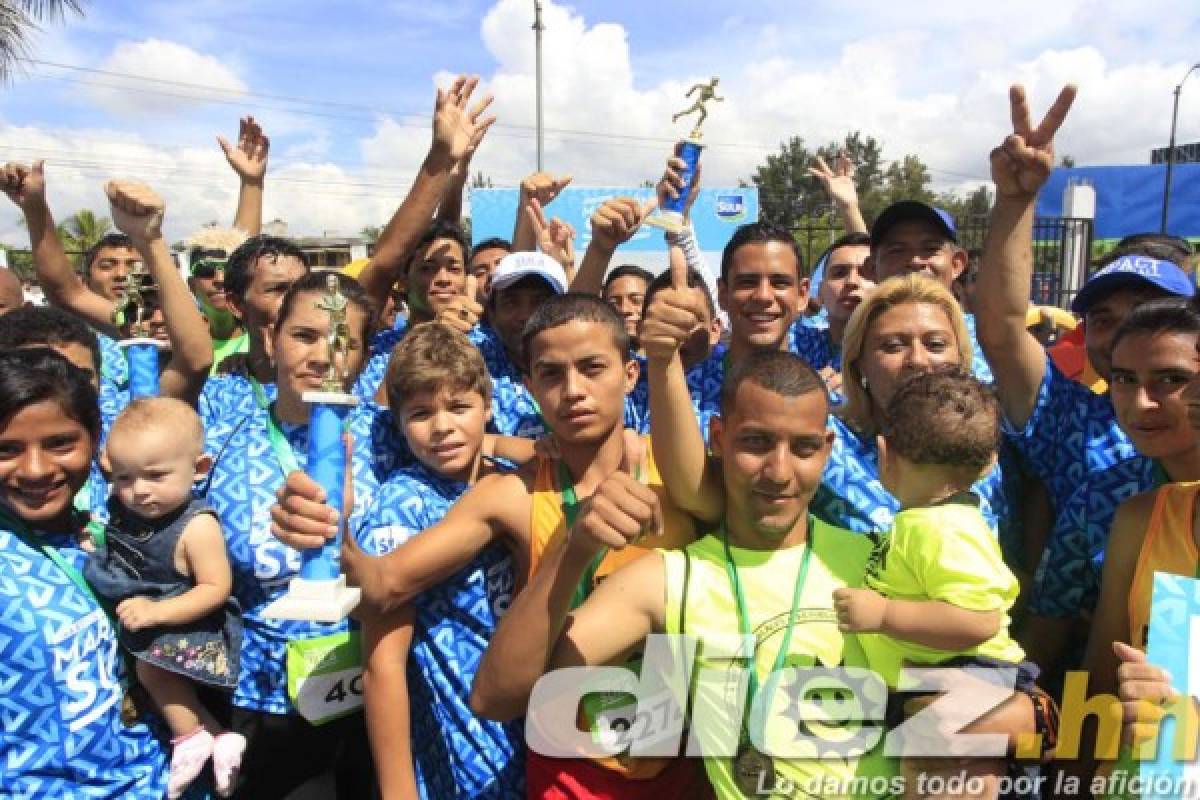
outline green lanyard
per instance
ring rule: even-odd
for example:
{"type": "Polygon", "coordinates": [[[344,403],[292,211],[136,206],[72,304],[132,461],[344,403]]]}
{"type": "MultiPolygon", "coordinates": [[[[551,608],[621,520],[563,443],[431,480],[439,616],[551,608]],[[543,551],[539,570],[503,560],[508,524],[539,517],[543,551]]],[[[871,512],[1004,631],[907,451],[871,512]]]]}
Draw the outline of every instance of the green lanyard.
{"type": "MultiPolygon", "coordinates": [[[[31,548],[38,550],[51,561],[84,593],[103,611],[106,610],[81,573],[71,564],[53,547],[49,545],[33,532],[24,522],[13,515],[6,509],[0,507],[0,523],[7,525],[22,542],[31,548]]],[[[94,534],[92,527],[94,523],[89,522],[88,530],[94,534]]]]}
{"type": "MultiPolygon", "coordinates": [[[[558,461],[558,479],[561,497],[561,505],[566,525],[566,531],[568,535],[577,518],[580,503],[577,497],[570,474],[563,462],[558,461]]],[[[572,610],[579,607],[589,596],[595,581],[595,577],[600,565],[607,553],[607,548],[603,548],[589,564],[574,591],[572,596],[571,605],[572,610]]]]}
{"type": "MultiPolygon", "coordinates": [[[[807,519],[808,535],[807,548],[803,556],[794,586],[792,602],[782,646],[777,653],[768,678],[768,683],[781,668],[789,650],[798,612],[799,603],[808,574],[812,552],[815,547],[815,533],[812,515],[807,519]]],[[[722,526],[722,539],[725,557],[725,568],[735,596],[739,627],[744,640],[753,636],[737,569],[728,540],[727,530],[722,526]]],[[[751,708],[760,687],[752,651],[748,678],[749,686],[747,706],[751,708]]]]}
{"type": "Polygon", "coordinates": [[[260,408],[267,413],[267,429],[270,442],[285,479],[292,472],[299,470],[298,461],[292,448],[283,433],[275,413],[274,405],[268,402],[265,392],[257,381],[252,379],[251,383],[254,391],[256,401],[260,408]]]}

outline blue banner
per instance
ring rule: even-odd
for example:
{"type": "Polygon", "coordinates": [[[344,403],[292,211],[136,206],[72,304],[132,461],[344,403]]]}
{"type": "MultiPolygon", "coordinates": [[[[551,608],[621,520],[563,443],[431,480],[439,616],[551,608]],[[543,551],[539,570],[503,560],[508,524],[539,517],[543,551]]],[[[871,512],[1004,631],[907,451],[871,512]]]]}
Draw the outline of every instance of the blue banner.
{"type": "MultiPolygon", "coordinates": [[[[739,225],[758,221],[759,209],[757,188],[701,189],[692,211],[691,219],[702,251],[720,252],[739,225]]],[[[594,211],[606,201],[614,197],[629,196],[644,202],[655,196],[652,188],[579,188],[567,187],[545,210],[546,218],[558,217],[575,227],[577,255],[580,259],[591,237],[589,220],[594,211]]],[[[518,189],[470,189],[470,212],[473,244],[491,237],[511,239],[518,202],[518,189]]],[[[618,249],[618,255],[624,252],[663,253],[665,249],[661,230],[644,225],[627,244],[618,249]]]]}
{"type": "MultiPolygon", "coordinates": [[[[1094,187],[1096,194],[1095,237],[1103,239],[1118,239],[1129,234],[1160,231],[1166,166],[1162,164],[1144,165],[1055,168],[1038,196],[1036,211],[1038,217],[1062,216],[1064,191],[1069,180],[1086,181],[1094,187]]],[[[1200,163],[1176,163],[1173,170],[1168,231],[1173,234],[1191,238],[1200,237],[1200,163]]]]}

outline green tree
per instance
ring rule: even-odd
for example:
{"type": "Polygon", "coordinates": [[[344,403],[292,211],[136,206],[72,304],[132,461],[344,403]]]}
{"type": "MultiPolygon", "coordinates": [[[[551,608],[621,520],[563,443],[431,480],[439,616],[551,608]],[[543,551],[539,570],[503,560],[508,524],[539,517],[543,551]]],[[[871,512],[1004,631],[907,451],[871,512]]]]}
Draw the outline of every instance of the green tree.
{"type": "Polygon", "coordinates": [[[18,62],[29,55],[29,34],[40,27],[38,23],[62,19],[68,11],[82,15],[83,0],[0,0],[0,84],[9,82],[18,62]]]}
{"type": "Polygon", "coordinates": [[[373,244],[377,242],[382,232],[382,228],[378,226],[365,226],[360,230],[359,235],[369,243],[373,244]]]}
{"type": "Polygon", "coordinates": [[[58,225],[56,230],[64,249],[69,253],[79,254],[85,252],[96,244],[111,228],[111,222],[108,218],[99,216],[91,210],[84,209],[78,211],[58,225]]]}
{"type": "Polygon", "coordinates": [[[32,279],[34,276],[32,257],[31,251],[27,249],[21,249],[4,244],[0,244],[0,249],[4,250],[7,254],[7,260],[9,268],[22,279],[32,279]]]}
{"type": "Polygon", "coordinates": [[[908,154],[900,161],[892,162],[885,171],[883,189],[884,201],[881,207],[885,207],[891,203],[903,200],[912,200],[930,203],[934,202],[934,196],[929,187],[931,179],[928,169],[916,155],[908,154]]]}
{"type": "Polygon", "coordinates": [[[875,137],[865,136],[858,130],[846,135],[842,143],[832,142],[820,148],[817,154],[823,158],[828,165],[833,166],[839,152],[844,152],[855,167],[854,174],[854,181],[858,194],[860,210],[866,219],[873,219],[886,204],[881,194],[884,170],[881,147],[875,137]]]}
{"type": "Polygon", "coordinates": [[[809,200],[815,203],[823,202],[819,182],[809,176],[807,172],[812,160],[812,154],[806,147],[802,138],[795,136],[780,145],[780,152],[767,156],[766,163],[759,166],[751,177],[751,182],[759,191],[760,214],[763,220],[791,229],[796,228],[809,200]]]}

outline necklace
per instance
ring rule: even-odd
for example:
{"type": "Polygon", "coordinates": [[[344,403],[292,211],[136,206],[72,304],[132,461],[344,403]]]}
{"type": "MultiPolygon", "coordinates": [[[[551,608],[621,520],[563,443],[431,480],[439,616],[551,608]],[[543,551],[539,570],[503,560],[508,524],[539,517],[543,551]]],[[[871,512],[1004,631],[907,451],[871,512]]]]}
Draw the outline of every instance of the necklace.
{"type": "MultiPolygon", "coordinates": [[[[774,765],[772,757],[757,750],[749,733],[750,714],[746,712],[738,749],[733,762],[733,777],[736,785],[746,796],[755,796],[762,790],[771,790],[774,786],[774,765]]],[[[812,553],[815,546],[815,532],[811,514],[807,520],[808,540],[794,585],[793,595],[783,642],[776,655],[767,680],[769,694],[773,694],[777,675],[788,653],[797,616],[799,603],[807,577],[812,553]]],[[[736,563],[729,544],[727,532],[723,525],[722,532],[726,571],[735,597],[739,627],[744,642],[753,636],[736,563]]],[[[747,707],[752,710],[759,691],[759,683],[752,650],[750,656],[747,707]]]]}

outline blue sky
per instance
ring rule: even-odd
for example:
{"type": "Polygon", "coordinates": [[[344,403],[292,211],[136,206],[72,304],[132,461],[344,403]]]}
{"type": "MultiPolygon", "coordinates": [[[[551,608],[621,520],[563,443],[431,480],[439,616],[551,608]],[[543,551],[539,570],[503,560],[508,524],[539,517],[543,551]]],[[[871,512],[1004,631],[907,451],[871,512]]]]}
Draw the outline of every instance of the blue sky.
{"type": "MultiPolygon", "coordinates": [[[[668,120],[691,81],[719,73],[728,100],[710,118],[706,177],[715,185],[745,177],[781,139],[798,134],[818,144],[858,128],[881,139],[890,158],[915,151],[933,168],[941,188],[967,187],[987,179],[986,153],[1008,131],[1004,89],[1014,80],[1026,82],[1039,111],[1065,80],[1081,84],[1080,100],[1060,138],[1059,149],[1083,163],[1140,163],[1167,138],[1172,86],[1199,55],[1200,19],[1191,0],[1063,0],[1014,0],[1003,8],[935,2],[673,0],[558,3],[546,0],[546,102],[549,127],[598,132],[601,136],[547,136],[549,167],[585,185],[628,185],[656,176],[674,130],[668,120]]],[[[297,3],[280,0],[201,0],[197,2],[92,2],[86,16],[51,25],[33,41],[35,59],[218,87],[216,92],[34,65],[0,99],[0,159],[47,157],[52,201],[60,209],[101,205],[99,185],[106,176],[140,177],[161,188],[169,203],[169,232],[180,237],[206,220],[231,216],[233,186],[212,137],[234,134],[238,115],[255,112],[274,139],[267,215],[284,217],[296,233],[348,232],[387,220],[424,153],[434,83],[457,71],[479,73],[495,95],[501,124],[482,147],[475,166],[505,185],[532,169],[532,0],[449,0],[297,3]],[[306,98],[305,104],[248,95],[244,92],[306,98]]],[[[1181,105],[1180,140],[1200,140],[1200,78],[1181,105]]],[[[0,241],[21,240],[10,215],[0,214],[0,241]]]]}

